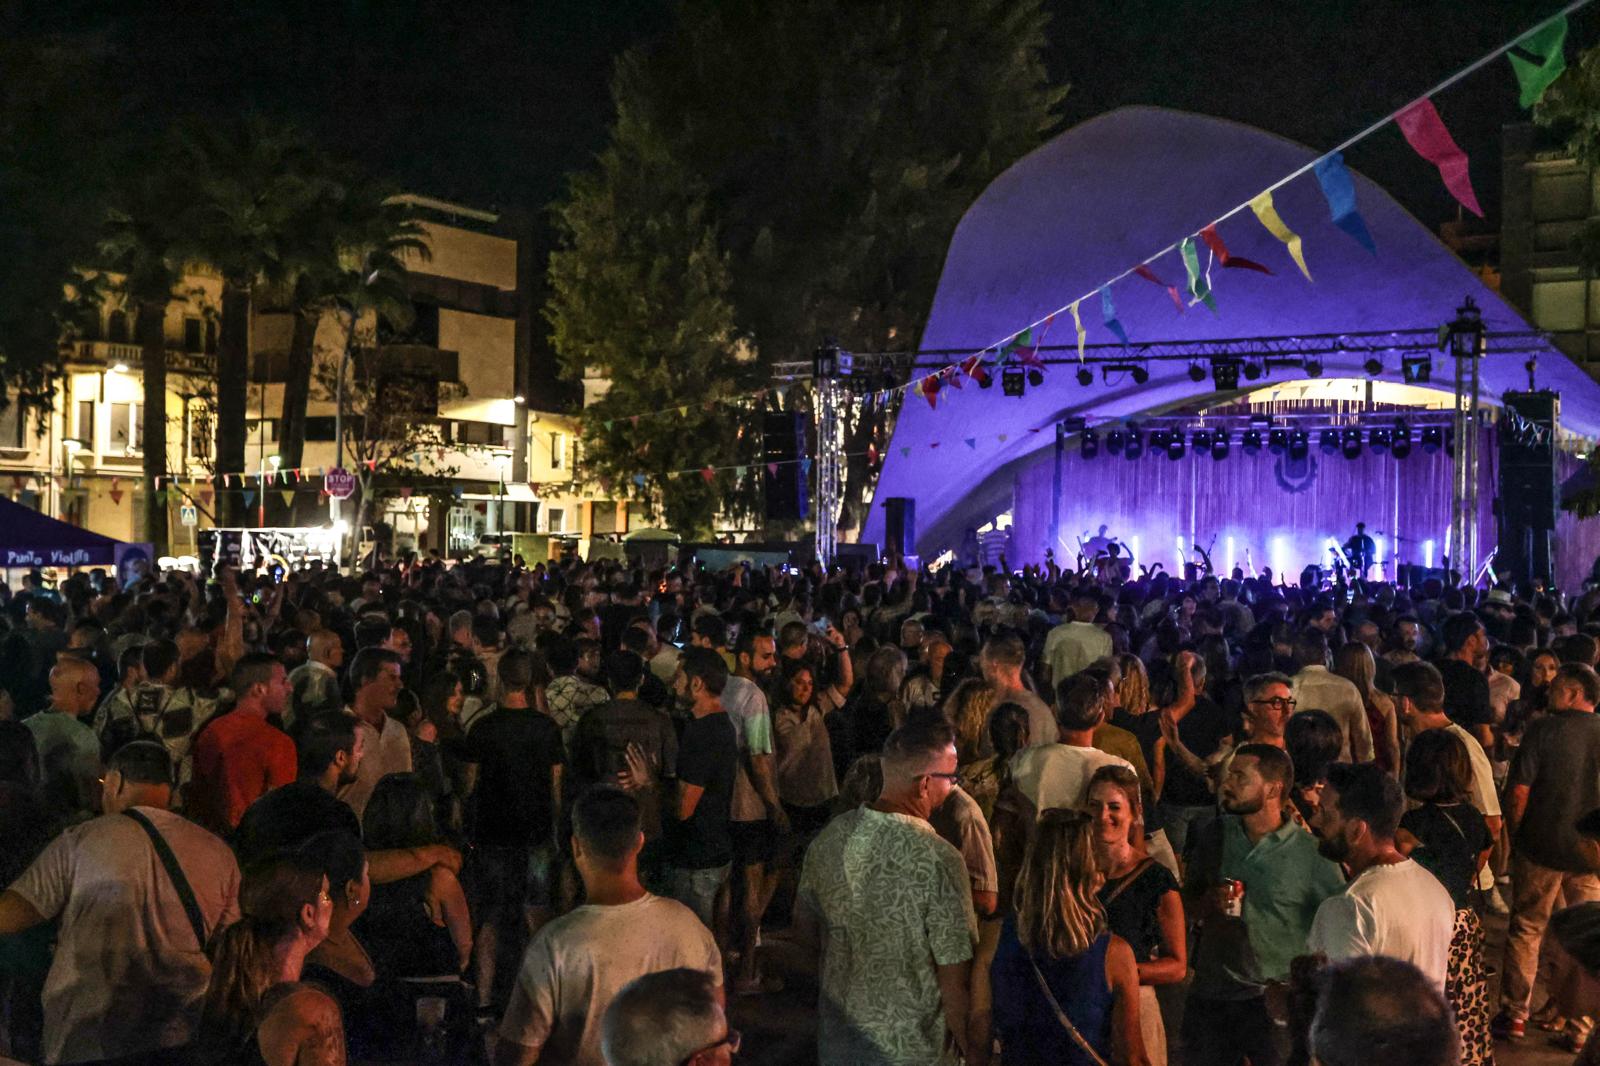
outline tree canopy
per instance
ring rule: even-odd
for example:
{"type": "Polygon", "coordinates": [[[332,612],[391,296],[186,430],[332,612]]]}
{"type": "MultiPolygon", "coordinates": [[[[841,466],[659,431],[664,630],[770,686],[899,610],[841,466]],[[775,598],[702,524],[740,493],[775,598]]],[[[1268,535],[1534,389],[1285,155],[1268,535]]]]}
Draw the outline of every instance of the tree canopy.
{"type": "MultiPolygon", "coordinates": [[[[595,169],[576,178],[556,214],[563,247],[552,257],[550,319],[563,372],[574,380],[593,373],[610,379],[612,392],[584,421],[586,463],[612,480],[644,472],[674,527],[709,528],[723,480],[664,475],[668,470],[762,461],[742,407],[701,408],[702,401],[759,387],[771,362],[804,359],[826,336],[858,351],[913,347],[921,331],[949,238],[966,207],[997,173],[1034,146],[1053,128],[1064,89],[1051,87],[1042,60],[1045,20],[1039,0],[802,0],[781,6],[690,0],[670,35],[620,57],[612,86],[617,115],[595,169]],[[625,417],[689,402],[691,410],[665,436],[654,420],[625,417]]],[[[851,409],[851,440],[882,419],[885,411],[851,409]]],[[[850,456],[854,499],[865,491],[866,457],[850,456]]]]}

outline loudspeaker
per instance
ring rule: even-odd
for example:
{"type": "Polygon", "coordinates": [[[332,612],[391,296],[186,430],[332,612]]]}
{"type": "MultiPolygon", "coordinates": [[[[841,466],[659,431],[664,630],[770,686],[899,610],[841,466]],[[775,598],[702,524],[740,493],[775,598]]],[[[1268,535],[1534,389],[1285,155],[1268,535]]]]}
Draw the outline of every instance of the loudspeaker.
{"type": "Polygon", "coordinates": [[[915,554],[915,503],[912,497],[889,497],[883,501],[884,514],[885,544],[883,549],[886,556],[905,556],[915,554]]]}
{"type": "Polygon", "coordinates": [[[786,411],[768,411],[763,413],[763,439],[764,463],[777,464],[775,473],[771,466],[765,469],[763,484],[765,491],[765,518],[774,521],[799,521],[806,518],[809,510],[806,478],[798,461],[805,451],[805,425],[798,413],[786,411]]]}
{"type": "Polygon", "coordinates": [[[1554,533],[1560,505],[1555,463],[1560,404],[1558,395],[1549,391],[1505,393],[1497,433],[1499,477],[1497,500],[1498,547],[1493,569],[1510,573],[1516,580],[1527,580],[1535,576],[1551,579],[1553,569],[1554,533]]]}

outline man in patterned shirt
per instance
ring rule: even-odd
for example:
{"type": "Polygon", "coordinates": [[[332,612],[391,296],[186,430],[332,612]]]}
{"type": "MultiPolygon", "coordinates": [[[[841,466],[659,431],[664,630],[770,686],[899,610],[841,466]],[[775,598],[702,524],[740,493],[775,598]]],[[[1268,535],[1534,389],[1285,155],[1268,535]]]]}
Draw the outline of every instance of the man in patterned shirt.
{"type": "Polygon", "coordinates": [[[919,719],[900,728],[886,742],[882,757],[883,785],[879,800],[833,819],[807,851],[795,911],[799,942],[821,944],[818,1061],[903,1066],[955,1063],[957,1052],[965,1054],[970,968],[977,928],[962,854],[936,834],[926,820],[955,787],[957,758],[953,733],[943,721],[919,719]]]}
{"type": "Polygon", "coordinates": [[[610,703],[611,695],[606,688],[597,683],[600,664],[600,647],[598,642],[588,638],[580,638],[575,641],[559,641],[549,648],[547,654],[551,667],[557,675],[545,692],[550,716],[561,730],[564,742],[570,743],[574,735],[577,722],[588,709],[610,703]]]}

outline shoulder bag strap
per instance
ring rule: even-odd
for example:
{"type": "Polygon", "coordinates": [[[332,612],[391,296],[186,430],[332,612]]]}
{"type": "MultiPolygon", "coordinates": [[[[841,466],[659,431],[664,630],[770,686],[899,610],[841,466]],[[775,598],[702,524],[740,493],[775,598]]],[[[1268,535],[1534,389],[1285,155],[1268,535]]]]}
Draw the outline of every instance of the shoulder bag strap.
{"type": "Polygon", "coordinates": [[[168,842],[148,818],[132,807],[122,812],[136,822],[148,836],[174,887],[191,925],[201,951],[205,951],[207,943],[204,920],[192,888],[168,842]]]}
{"type": "Polygon", "coordinates": [[[1103,907],[1108,906],[1118,898],[1128,888],[1139,879],[1155,860],[1147,857],[1143,859],[1123,878],[1117,882],[1116,886],[1106,898],[1101,901],[1103,907]]]}
{"type": "Polygon", "coordinates": [[[1053,1011],[1059,1023],[1063,1027],[1074,1042],[1085,1054],[1095,1066],[1110,1066],[1107,1062],[1083,1036],[1061,1008],[1040,969],[1030,955],[1028,960],[1039,987],[1053,1011]]]}

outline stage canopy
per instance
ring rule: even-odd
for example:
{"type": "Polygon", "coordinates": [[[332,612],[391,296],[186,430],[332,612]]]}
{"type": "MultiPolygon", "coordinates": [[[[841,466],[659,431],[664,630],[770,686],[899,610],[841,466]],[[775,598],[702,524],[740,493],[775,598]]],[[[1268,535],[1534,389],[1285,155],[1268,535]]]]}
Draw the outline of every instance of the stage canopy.
{"type": "MultiPolygon", "coordinates": [[[[1231,121],[1155,108],[1125,108],[1091,119],[1059,135],[1000,175],[970,208],[954,234],[921,348],[975,350],[994,345],[1215,218],[1316,157],[1303,145],[1231,121]]],[[[1209,272],[1218,312],[1196,305],[1179,314],[1165,288],[1133,275],[1112,287],[1117,315],[1134,344],[1429,329],[1451,319],[1466,296],[1476,299],[1489,332],[1530,330],[1523,319],[1376,183],[1354,174],[1358,204],[1377,246],[1375,256],[1334,225],[1315,178],[1309,173],[1275,192],[1276,211],[1302,239],[1312,282],[1302,276],[1285,249],[1246,209],[1217,228],[1231,253],[1269,266],[1272,276],[1214,265],[1209,272]]],[[[1014,507],[1021,486],[1054,451],[1054,424],[1077,415],[1098,421],[1167,410],[1217,395],[1210,376],[1193,382],[1184,361],[1151,362],[1144,386],[1125,373],[1081,387],[1072,366],[1049,366],[1045,382],[1018,399],[967,380],[963,389],[942,389],[935,410],[916,389],[905,398],[862,538],[883,543],[885,498],[914,498],[917,550],[925,557],[959,545],[965,532],[1014,507]]],[[[1540,342],[1537,386],[1560,392],[1563,430],[1600,438],[1600,386],[1553,347],[1540,342]]],[[[1482,360],[1482,400],[1494,404],[1503,392],[1528,387],[1522,356],[1482,360]]],[[[1117,490],[1084,461],[1064,487],[1074,502],[1117,490]]],[[[1324,378],[1365,378],[1364,354],[1332,354],[1324,359],[1324,378]]],[[[1080,307],[1090,344],[1111,342],[1098,297],[1089,294],[1080,307]]],[[[1174,251],[1151,266],[1165,284],[1183,286],[1185,268],[1174,251]]],[[[1071,345],[1076,341],[1070,314],[1051,324],[1046,345],[1071,345]]],[[[1432,388],[1452,391],[1453,361],[1436,353],[1432,388]]],[[[1385,359],[1380,380],[1401,382],[1399,359],[1385,359]]],[[[1038,560],[1042,545],[1018,545],[1014,562],[1038,560]]],[[[1304,372],[1277,370],[1250,386],[1258,388],[1304,372]]],[[[1202,269],[1208,251],[1197,239],[1202,269]]]]}
{"type": "Polygon", "coordinates": [[[129,545],[53,518],[0,496],[0,567],[15,568],[91,566],[112,566],[117,564],[129,545]]]}

